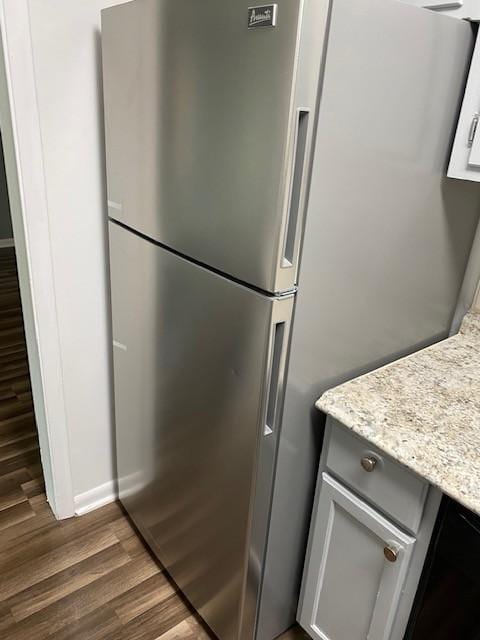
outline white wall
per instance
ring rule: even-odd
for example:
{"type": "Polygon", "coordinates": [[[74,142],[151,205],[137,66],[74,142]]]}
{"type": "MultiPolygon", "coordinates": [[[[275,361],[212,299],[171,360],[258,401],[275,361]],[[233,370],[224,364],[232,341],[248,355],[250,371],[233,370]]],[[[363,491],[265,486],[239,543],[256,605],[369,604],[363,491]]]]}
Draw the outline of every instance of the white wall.
{"type": "Polygon", "coordinates": [[[1,36],[0,59],[0,124],[3,140],[5,163],[20,286],[33,396],[47,496],[57,517],[68,517],[74,513],[74,505],[63,392],[63,381],[51,257],[49,225],[43,168],[42,145],[36,103],[36,90],[31,48],[28,0],[0,0],[0,24],[1,36]]]}
{"type": "MultiPolygon", "coordinates": [[[[114,472],[113,453],[108,299],[106,259],[106,225],[101,83],[100,9],[120,2],[112,0],[0,0],[6,12],[4,47],[9,48],[9,40],[27,40],[33,65],[34,95],[30,97],[32,111],[37,111],[42,157],[37,172],[43,171],[53,290],[46,302],[52,306],[56,315],[68,451],[72,472],[72,482],[77,512],[89,508],[92,503],[106,501],[112,497],[114,472]],[[19,22],[27,22],[20,34],[19,22]]],[[[27,225],[35,215],[33,208],[26,211],[27,225]]],[[[15,59],[12,55],[12,76],[16,77],[15,59]]],[[[37,238],[31,237],[33,247],[37,238]]],[[[45,261],[39,268],[47,268],[45,261]]]]}
{"type": "Polygon", "coordinates": [[[106,247],[106,225],[101,72],[100,13],[102,8],[121,3],[110,0],[29,0],[31,35],[48,204],[58,320],[62,357],[65,400],[72,470],[73,489],[80,509],[92,500],[106,498],[111,494],[114,474],[112,432],[111,386],[106,247]]]}

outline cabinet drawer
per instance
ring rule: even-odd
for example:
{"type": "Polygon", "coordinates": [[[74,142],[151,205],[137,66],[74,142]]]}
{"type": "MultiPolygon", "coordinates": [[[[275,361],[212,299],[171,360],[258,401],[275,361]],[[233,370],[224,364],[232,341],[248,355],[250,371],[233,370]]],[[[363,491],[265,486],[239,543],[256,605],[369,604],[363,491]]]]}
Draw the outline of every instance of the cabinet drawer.
{"type": "Polygon", "coordinates": [[[413,532],[417,532],[420,524],[428,488],[428,484],[420,478],[396,462],[366,441],[348,431],[339,423],[331,419],[326,456],[326,468],[374,505],[393,518],[404,527],[413,532]],[[369,472],[362,465],[362,460],[368,469],[369,463],[372,468],[369,472]]]}

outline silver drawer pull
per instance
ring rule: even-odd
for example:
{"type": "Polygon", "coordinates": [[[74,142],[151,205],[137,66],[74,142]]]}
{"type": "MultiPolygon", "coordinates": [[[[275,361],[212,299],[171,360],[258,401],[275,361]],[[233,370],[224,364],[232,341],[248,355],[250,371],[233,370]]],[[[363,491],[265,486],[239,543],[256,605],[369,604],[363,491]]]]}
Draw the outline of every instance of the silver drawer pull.
{"type": "Polygon", "coordinates": [[[388,561],[393,563],[397,561],[400,549],[400,546],[394,543],[388,543],[384,548],[384,555],[385,557],[388,561]]]}
{"type": "Polygon", "coordinates": [[[361,459],[361,465],[363,469],[367,472],[373,472],[377,464],[377,459],[372,456],[366,456],[361,459]]]}

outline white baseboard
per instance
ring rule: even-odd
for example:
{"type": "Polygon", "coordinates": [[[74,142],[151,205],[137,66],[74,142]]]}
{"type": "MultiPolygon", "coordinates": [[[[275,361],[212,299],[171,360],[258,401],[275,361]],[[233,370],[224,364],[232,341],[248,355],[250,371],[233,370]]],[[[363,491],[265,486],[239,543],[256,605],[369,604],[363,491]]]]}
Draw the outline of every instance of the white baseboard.
{"type": "Polygon", "coordinates": [[[117,499],[117,486],[115,481],[111,481],[78,495],[74,498],[75,508],[75,515],[80,516],[113,502],[117,499]]]}
{"type": "Polygon", "coordinates": [[[0,248],[3,248],[14,247],[14,239],[12,238],[7,238],[5,239],[0,239],[0,248]]]}

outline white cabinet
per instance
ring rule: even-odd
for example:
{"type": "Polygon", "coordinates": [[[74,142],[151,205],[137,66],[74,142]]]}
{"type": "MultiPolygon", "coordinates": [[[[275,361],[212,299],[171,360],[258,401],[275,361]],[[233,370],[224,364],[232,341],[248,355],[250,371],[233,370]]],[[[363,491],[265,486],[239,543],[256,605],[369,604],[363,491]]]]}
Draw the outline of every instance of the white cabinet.
{"type": "Polygon", "coordinates": [[[399,604],[415,540],[406,534],[327,474],[323,472],[314,512],[299,617],[299,621],[312,637],[321,640],[385,640],[389,637],[399,604]]]}
{"type": "Polygon", "coordinates": [[[437,515],[442,495],[440,491],[374,446],[329,416],[327,422],[314,506],[298,613],[298,621],[311,637],[317,640],[403,640],[437,515]]]}
{"type": "Polygon", "coordinates": [[[457,18],[464,19],[474,19],[478,18],[480,10],[478,4],[478,0],[400,0],[403,2],[416,6],[438,11],[457,18]]]}
{"type": "Polygon", "coordinates": [[[449,177],[476,181],[480,181],[480,127],[479,123],[480,113],[480,31],[478,32],[476,43],[463,102],[455,138],[448,170],[449,177]]]}

